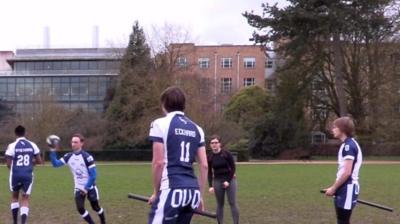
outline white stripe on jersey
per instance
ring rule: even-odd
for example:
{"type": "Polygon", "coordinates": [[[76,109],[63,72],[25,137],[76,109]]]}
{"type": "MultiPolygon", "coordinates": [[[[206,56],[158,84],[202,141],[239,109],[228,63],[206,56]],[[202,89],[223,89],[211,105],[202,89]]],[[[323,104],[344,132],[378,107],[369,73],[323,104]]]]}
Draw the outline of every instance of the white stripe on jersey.
{"type": "Polygon", "coordinates": [[[352,208],[353,195],[354,185],[354,184],[348,184],[347,186],[346,199],[344,207],[344,209],[349,210],[353,209],[352,208]]]}
{"type": "Polygon", "coordinates": [[[165,189],[167,190],[162,190],[160,195],[159,198],[159,202],[157,205],[157,209],[155,212],[155,213],[152,224],[158,224],[163,223],[164,215],[164,207],[168,197],[170,190],[171,189],[165,189]]]}

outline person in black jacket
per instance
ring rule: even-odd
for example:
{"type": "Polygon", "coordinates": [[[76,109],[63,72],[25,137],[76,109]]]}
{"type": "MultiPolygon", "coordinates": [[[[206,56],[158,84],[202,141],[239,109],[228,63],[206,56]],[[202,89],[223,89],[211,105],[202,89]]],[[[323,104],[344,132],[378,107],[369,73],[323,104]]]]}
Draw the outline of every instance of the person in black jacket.
{"type": "Polygon", "coordinates": [[[228,151],[221,148],[221,138],[216,135],[211,136],[210,145],[212,152],[208,159],[208,171],[209,192],[214,193],[217,201],[217,220],[219,224],[223,224],[224,208],[225,192],[226,192],[231,209],[232,216],[234,224],[239,224],[239,212],[236,200],[237,183],[235,174],[236,168],[234,160],[232,154],[228,151]]]}

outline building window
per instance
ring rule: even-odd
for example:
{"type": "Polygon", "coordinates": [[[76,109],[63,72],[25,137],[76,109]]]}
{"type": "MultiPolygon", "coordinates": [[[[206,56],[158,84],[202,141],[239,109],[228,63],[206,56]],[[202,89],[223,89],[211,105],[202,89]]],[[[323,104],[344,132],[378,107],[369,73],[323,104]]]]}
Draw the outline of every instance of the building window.
{"type": "Polygon", "coordinates": [[[274,61],[270,58],[268,58],[265,63],[265,67],[268,68],[273,68],[274,61]]]}
{"type": "Polygon", "coordinates": [[[201,77],[200,82],[199,90],[201,94],[205,95],[209,93],[211,83],[209,78],[202,78],[201,77]]]}
{"type": "Polygon", "coordinates": [[[231,68],[232,66],[232,58],[222,58],[221,61],[221,67],[224,68],[231,68]]]}
{"type": "Polygon", "coordinates": [[[198,59],[199,67],[199,68],[204,69],[210,68],[209,67],[209,58],[200,58],[198,59]]]}
{"type": "Polygon", "coordinates": [[[255,79],[254,77],[252,78],[244,78],[243,81],[243,86],[246,87],[252,86],[255,85],[255,79]]]}
{"type": "Polygon", "coordinates": [[[254,57],[245,57],[244,60],[244,67],[247,68],[255,68],[256,60],[254,57]]]}
{"type": "Polygon", "coordinates": [[[232,87],[232,78],[221,78],[221,93],[231,93],[232,87]]]}
{"type": "Polygon", "coordinates": [[[178,57],[177,60],[177,66],[181,68],[186,68],[187,66],[187,61],[186,57],[178,57]]]}

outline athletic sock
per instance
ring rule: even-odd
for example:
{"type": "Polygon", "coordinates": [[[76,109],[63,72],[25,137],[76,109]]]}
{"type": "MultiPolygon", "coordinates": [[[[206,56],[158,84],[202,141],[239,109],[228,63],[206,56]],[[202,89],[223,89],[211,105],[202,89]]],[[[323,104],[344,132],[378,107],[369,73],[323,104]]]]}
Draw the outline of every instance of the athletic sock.
{"type": "Polygon", "coordinates": [[[89,213],[87,212],[89,211],[85,211],[85,212],[82,216],[82,217],[86,222],[90,224],[94,224],[94,222],[91,217],[89,213]]]}
{"type": "Polygon", "coordinates": [[[14,202],[12,203],[11,204],[11,208],[13,220],[13,223],[16,224],[18,223],[18,216],[19,208],[19,204],[18,202],[14,202]]]}
{"type": "Polygon", "coordinates": [[[21,207],[21,224],[26,224],[27,219],[29,212],[29,208],[27,207],[21,207]]]}
{"type": "Polygon", "coordinates": [[[102,207],[99,212],[98,210],[98,214],[100,218],[101,224],[106,224],[104,211],[102,207]]]}

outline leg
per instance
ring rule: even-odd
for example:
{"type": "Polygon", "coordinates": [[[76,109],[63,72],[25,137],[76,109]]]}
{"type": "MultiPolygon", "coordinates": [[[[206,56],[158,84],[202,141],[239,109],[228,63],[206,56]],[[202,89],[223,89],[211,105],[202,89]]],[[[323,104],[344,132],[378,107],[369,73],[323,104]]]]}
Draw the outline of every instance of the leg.
{"type": "Polygon", "coordinates": [[[199,206],[201,197],[199,189],[185,189],[183,190],[183,194],[182,207],[183,207],[179,213],[179,216],[176,223],[181,224],[190,224],[194,213],[193,211],[197,209],[199,206]]]}
{"type": "Polygon", "coordinates": [[[227,193],[228,201],[230,205],[233,221],[234,224],[238,224],[239,222],[239,210],[237,204],[236,198],[237,186],[237,182],[235,178],[231,180],[230,185],[227,190],[227,193]]]}
{"type": "Polygon", "coordinates": [[[173,196],[173,191],[177,190],[175,189],[176,190],[169,189],[165,189],[167,190],[162,190],[158,195],[156,200],[152,205],[151,211],[149,215],[149,217],[148,224],[178,224],[177,219],[178,219],[181,207],[172,206],[171,200],[173,196]]]}
{"type": "Polygon", "coordinates": [[[80,194],[82,193],[78,190],[76,190],[75,193],[75,199],[76,207],[79,213],[86,222],[90,224],[94,224],[94,222],[91,217],[87,210],[86,210],[84,206],[85,202],[85,197],[87,196],[80,194]]]}
{"type": "Polygon", "coordinates": [[[94,189],[90,190],[88,193],[88,198],[90,202],[91,206],[94,211],[96,211],[99,216],[101,223],[101,224],[105,224],[106,223],[105,218],[104,210],[99,204],[99,196],[97,187],[95,185],[94,189]]]}
{"type": "Polygon", "coordinates": [[[29,199],[31,192],[33,183],[33,179],[31,178],[29,178],[23,182],[22,189],[23,190],[21,204],[21,210],[20,208],[21,214],[21,223],[24,224],[28,221],[27,220],[29,212],[29,199]]]}
{"type": "Polygon", "coordinates": [[[217,218],[218,224],[222,224],[223,223],[224,211],[225,190],[223,187],[223,182],[219,180],[214,179],[213,183],[214,191],[217,203],[217,218]]]}
{"type": "Polygon", "coordinates": [[[27,220],[29,212],[29,194],[24,193],[22,194],[21,207],[21,224],[25,224],[27,220]]]}
{"type": "Polygon", "coordinates": [[[12,193],[11,208],[13,220],[13,224],[17,224],[18,222],[18,214],[20,206],[19,203],[19,191],[13,191],[12,193]]]}
{"type": "Polygon", "coordinates": [[[350,217],[351,219],[352,210],[348,210],[336,207],[337,223],[338,224],[350,224],[350,217]]]}

